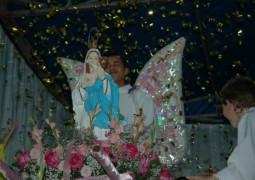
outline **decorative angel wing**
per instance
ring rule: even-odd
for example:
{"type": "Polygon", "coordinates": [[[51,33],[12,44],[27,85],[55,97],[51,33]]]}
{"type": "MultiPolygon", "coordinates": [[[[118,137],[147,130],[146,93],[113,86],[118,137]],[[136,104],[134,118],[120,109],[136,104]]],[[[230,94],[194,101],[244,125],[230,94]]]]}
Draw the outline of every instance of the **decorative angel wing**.
{"type": "Polygon", "coordinates": [[[66,58],[60,57],[59,56],[58,60],[60,63],[63,70],[66,75],[68,80],[69,86],[71,89],[71,91],[73,91],[79,80],[80,75],[84,72],[84,63],[79,61],[66,58]]]}
{"type": "Polygon", "coordinates": [[[146,91],[152,95],[155,104],[157,109],[158,117],[158,122],[160,126],[161,134],[164,141],[161,145],[161,162],[169,166],[174,165],[182,161],[186,153],[186,132],[183,127],[184,121],[184,108],[183,103],[180,98],[182,97],[182,86],[181,82],[182,70],[182,62],[183,50],[186,42],[185,38],[182,37],[168,45],[163,48],[154,55],[146,64],[140,73],[135,83],[136,86],[141,89],[146,91]]]}

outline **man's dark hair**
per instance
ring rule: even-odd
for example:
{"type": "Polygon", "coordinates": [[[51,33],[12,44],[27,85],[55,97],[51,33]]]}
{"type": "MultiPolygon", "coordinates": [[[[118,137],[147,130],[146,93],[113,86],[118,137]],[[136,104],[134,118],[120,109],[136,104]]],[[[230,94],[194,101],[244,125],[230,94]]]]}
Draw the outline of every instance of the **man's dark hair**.
{"type": "Polygon", "coordinates": [[[255,85],[253,81],[250,78],[246,77],[242,77],[238,76],[231,79],[225,84],[220,93],[222,99],[225,100],[232,100],[242,104],[245,107],[251,107],[255,105],[255,85]]]}
{"type": "Polygon", "coordinates": [[[118,56],[119,57],[124,67],[130,69],[128,62],[127,57],[120,53],[118,53],[114,51],[108,51],[106,54],[105,52],[103,56],[105,57],[116,56],[118,56]]]}

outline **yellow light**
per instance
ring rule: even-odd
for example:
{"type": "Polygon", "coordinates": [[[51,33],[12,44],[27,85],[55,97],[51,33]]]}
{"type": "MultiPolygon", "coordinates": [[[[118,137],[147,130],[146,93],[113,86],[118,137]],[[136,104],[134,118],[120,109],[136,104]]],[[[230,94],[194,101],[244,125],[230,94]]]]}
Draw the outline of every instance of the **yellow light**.
{"type": "Polygon", "coordinates": [[[154,14],[153,10],[149,10],[148,15],[152,16],[154,14]]]}

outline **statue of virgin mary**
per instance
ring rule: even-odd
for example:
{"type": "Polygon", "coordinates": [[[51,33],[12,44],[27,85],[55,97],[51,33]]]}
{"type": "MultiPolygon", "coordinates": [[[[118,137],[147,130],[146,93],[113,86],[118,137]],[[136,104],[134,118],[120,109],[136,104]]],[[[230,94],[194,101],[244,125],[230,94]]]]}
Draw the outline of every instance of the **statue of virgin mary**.
{"type": "Polygon", "coordinates": [[[100,63],[101,57],[100,51],[96,47],[95,41],[92,41],[92,48],[89,49],[86,55],[84,63],[84,72],[80,77],[78,82],[76,86],[72,92],[72,97],[73,109],[75,113],[74,119],[78,122],[76,127],[80,129],[85,128],[94,128],[94,133],[98,140],[106,139],[105,135],[109,130],[109,123],[112,118],[116,120],[118,115],[119,99],[119,92],[118,87],[113,80],[110,75],[105,72],[100,63]]]}

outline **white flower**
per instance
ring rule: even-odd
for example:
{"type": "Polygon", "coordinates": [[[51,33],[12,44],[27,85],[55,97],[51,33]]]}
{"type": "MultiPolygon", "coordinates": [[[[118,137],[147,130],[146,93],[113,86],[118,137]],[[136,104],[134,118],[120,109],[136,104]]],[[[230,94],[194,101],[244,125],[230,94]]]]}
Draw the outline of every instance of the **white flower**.
{"type": "Polygon", "coordinates": [[[28,179],[29,177],[29,176],[26,172],[22,172],[22,176],[21,179],[24,180],[28,179]]]}
{"type": "Polygon", "coordinates": [[[83,166],[80,172],[83,177],[87,177],[91,176],[92,172],[91,167],[89,166],[83,165],[83,166]]]}
{"type": "Polygon", "coordinates": [[[36,160],[37,160],[37,163],[40,159],[40,151],[36,148],[32,148],[30,152],[31,159],[36,160]]]}
{"type": "Polygon", "coordinates": [[[58,169],[61,173],[63,171],[64,163],[64,161],[61,161],[58,166],[58,169]]]}

